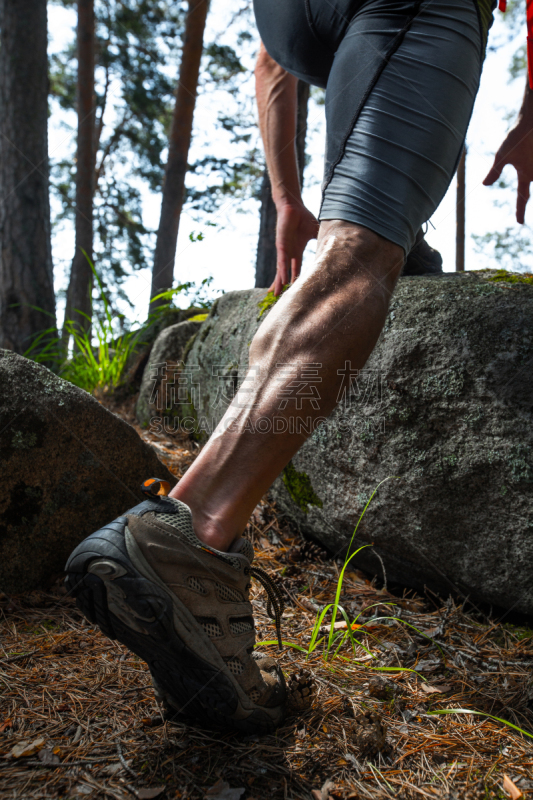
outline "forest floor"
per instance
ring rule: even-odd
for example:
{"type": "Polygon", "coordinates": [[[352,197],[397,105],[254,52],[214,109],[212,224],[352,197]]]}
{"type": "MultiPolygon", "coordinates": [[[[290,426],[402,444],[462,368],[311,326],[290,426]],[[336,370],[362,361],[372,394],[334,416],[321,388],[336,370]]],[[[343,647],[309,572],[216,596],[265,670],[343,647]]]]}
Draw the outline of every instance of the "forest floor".
{"type": "MultiPolygon", "coordinates": [[[[533,797],[533,631],[490,618],[456,601],[389,591],[355,569],[345,575],[340,602],[357,624],[353,649],[348,638],[335,656],[322,642],[310,655],[287,645],[279,658],[286,676],[307,670],[301,685],[315,685],[310,707],[289,717],[274,736],[259,737],[209,731],[166,720],[154,697],[146,664],[116,642],[110,641],[83,619],[59,581],[48,593],[38,592],[23,596],[0,596],[0,679],[3,685],[0,712],[0,798],[74,798],[244,800],[264,798],[319,800],[365,800],[371,798],[464,800],[533,797]],[[524,729],[525,735],[502,720],[524,729]]],[[[342,564],[300,538],[265,498],[257,507],[246,532],[256,548],[257,564],[277,576],[286,596],[283,639],[308,651],[317,610],[334,599],[342,564]]],[[[178,478],[192,462],[199,448],[181,435],[161,436],[138,430],[178,478]]],[[[254,584],[252,596],[259,641],[274,639],[274,625],[267,615],[261,588],[254,584]]],[[[129,405],[116,410],[134,423],[129,405]]],[[[262,648],[278,658],[275,646],[262,648]]]]}

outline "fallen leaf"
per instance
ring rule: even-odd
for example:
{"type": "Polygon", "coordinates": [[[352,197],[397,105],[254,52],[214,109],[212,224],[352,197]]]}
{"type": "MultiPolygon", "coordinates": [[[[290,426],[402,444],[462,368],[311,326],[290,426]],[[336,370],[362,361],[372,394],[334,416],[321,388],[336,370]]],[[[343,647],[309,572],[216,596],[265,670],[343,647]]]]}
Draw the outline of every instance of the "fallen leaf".
{"type": "MultiPolygon", "coordinates": [[[[350,627],[352,631],[357,631],[361,630],[361,632],[371,631],[375,629],[375,626],[364,626],[356,623],[352,623],[350,627]]],[[[333,626],[334,631],[347,630],[348,626],[345,620],[340,620],[342,621],[335,622],[333,626]]],[[[331,625],[327,624],[320,627],[320,633],[329,633],[331,625]]],[[[303,599],[307,598],[300,598],[300,603],[303,599]]]]}
{"type": "Polygon", "coordinates": [[[136,793],[139,800],[150,800],[159,796],[165,789],[165,785],[157,787],[149,788],[143,788],[139,789],[136,793]]]}
{"type": "Polygon", "coordinates": [[[229,784],[221,779],[219,779],[206,793],[206,797],[209,800],[239,800],[245,791],[245,787],[235,788],[230,788],[229,784]]]}
{"type": "Polygon", "coordinates": [[[4,722],[0,724],[0,733],[2,733],[9,728],[13,728],[13,722],[11,718],[7,718],[4,722]]]}
{"type": "Polygon", "coordinates": [[[45,740],[44,738],[38,738],[33,741],[25,740],[14,746],[10,752],[10,756],[14,758],[18,758],[33,755],[44,746],[45,740]]]}
{"type": "Polygon", "coordinates": [[[431,685],[426,683],[422,683],[420,687],[426,694],[439,693],[444,693],[450,691],[452,687],[445,685],[435,686],[437,685],[431,685]]]}
{"type": "Polygon", "coordinates": [[[164,720],[161,715],[157,715],[152,717],[146,717],[142,718],[141,723],[142,727],[156,727],[160,726],[164,724],[164,720]]]}
{"type": "Polygon", "coordinates": [[[503,785],[503,789],[511,798],[511,800],[518,800],[523,797],[523,793],[521,791],[511,779],[506,775],[504,775],[503,785]]]}
{"type": "MultiPolygon", "coordinates": [[[[340,630],[347,629],[348,626],[345,620],[340,620],[342,621],[335,622],[333,628],[334,626],[334,630],[340,630]]],[[[351,626],[350,626],[352,630],[356,630],[361,628],[362,626],[361,625],[356,623],[352,623],[351,626]]]]}

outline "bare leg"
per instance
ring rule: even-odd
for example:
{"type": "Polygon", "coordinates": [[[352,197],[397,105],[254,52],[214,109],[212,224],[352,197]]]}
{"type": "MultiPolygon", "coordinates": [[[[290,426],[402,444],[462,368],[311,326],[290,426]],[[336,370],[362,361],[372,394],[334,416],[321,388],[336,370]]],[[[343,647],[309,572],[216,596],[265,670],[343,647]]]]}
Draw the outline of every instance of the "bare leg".
{"type": "Polygon", "coordinates": [[[281,298],[258,331],[250,348],[250,364],[255,366],[246,382],[247,391],[239,391],[205,448],[170,495],[190,505],[197,536],[207,544],[226,551],[235,538],[241,535],[257,502],[308,437],[304,432],[258,433],[253,423],[261,418],[326,417],[335,407],[342,378],[338,373],[348,360],[354,369],[362,369],[374,347],[384,324],[390,298],[404,262],[404,252],[401,248],[360,225],[335,220],[323,222],[320,228],[315,266],[281,298]],[[318,364],[320,398],[316,409],[308,400],[304,410],[297,412],[290,401],[285,409],[280,409],[280,392],[293,380],[282,365],[318,364]]]}

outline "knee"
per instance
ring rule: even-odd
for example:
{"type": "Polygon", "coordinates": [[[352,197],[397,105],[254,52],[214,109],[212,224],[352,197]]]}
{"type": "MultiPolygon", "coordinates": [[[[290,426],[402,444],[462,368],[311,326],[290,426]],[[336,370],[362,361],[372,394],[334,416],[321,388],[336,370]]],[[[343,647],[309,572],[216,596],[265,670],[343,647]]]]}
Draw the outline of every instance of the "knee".
{"type": "Polygon", "coordinates": [[[321,222],[318,243],[317,260],[323,258],[330,262],[337,262],[342,269],[343,265],[353,274],[369,272],[381,281],[394,285],[402,270],[405,260],[405,253],[402,247],[388,240],[371,230],[360,225],[342,220],[329,220],[321,222]]]}

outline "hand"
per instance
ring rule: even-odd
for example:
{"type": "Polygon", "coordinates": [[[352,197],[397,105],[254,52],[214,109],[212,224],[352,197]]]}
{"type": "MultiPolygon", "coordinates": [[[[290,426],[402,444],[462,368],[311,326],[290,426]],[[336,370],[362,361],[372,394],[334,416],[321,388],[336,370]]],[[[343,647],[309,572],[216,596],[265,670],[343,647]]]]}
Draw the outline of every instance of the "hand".
{"type": "Polygon", "coordinates": [[[290,204],[285,203],[277,207],[276,246],[277,252],[277,271],[275,279],[270,289],[276,296],[280,295],[285,285],[296,280],[300,273],[303,253],[309,240],[317,238],[319,223],[312,213],[301,203],[290,204]]]}
{"type": "Polygon", "coordinates": [[[528,123],[520,121],[507,135],[495,156],[494,164],[482,183],[487,186],[492,185],[500,176],[505,165],[510,164],[516,169],[518,180],[516,211],[517,223],[523,224],[526,206],[530,195],[530,183],[533,179],[533,129],[528,123]]]}

